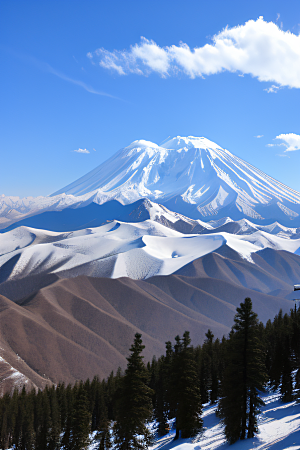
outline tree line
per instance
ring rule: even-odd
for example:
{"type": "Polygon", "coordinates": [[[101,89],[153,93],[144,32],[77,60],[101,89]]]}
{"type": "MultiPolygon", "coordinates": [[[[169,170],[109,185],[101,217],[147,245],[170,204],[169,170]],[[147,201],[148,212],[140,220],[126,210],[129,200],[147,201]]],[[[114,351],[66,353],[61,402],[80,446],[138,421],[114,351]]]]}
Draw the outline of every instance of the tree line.
{"type": "Polygon", "coordinates": [[[176,336],[174,342],[167,341],[165,354],[144,365],[142,353],[144,347],[141,336],[138,332],[130,349],[127,367],[124,373],[120,369],[102,381],[96,375],[93,380],[81,381],[72,386],[64,383],[37,391],[27,392],[25,385],[20,393],[17,389],[11,394],[5,394],[0,400],[0,449],[14,448],[18,450],[79,450],[86,449],[92,436],[99,449],[105,450],[114,447],[121,450],[146,449],[153,442],[154,434],[148,425],[150,420],[157,424],[156,433],[161,436],[169,432],[170,422],[175,423],[175,439],[201,436],[202,424],[202,404],[217,404],[217,413],[223,422],[225,435],[230,444],[240,439],[252,438],[258,432],[257,417],[263,403],[259,394],[267,387],[280,391],[283,403],[300,397],[300,308],[291,310],[289,314],[283,314],[281,310],[273,321],[269,320],[266,325],[262,324],[253,310],[251,299],[247,298],[237,309],[233,326],[228,336],[219,341],[209,329],[202,345],[193,348],[188,330],[181,336],[176,336]]]}

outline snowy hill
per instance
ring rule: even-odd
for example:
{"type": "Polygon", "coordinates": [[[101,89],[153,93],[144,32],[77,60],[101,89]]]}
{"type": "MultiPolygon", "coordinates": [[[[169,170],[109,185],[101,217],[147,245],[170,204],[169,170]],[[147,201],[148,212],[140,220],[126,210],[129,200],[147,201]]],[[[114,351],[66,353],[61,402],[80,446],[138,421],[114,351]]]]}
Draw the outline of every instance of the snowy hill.
{"type": "Polygon", "coordinates": [[[150,220],[137,223],[123,223],[114,221],[100,227],[61,233],[35,229],[26,227],[20,227],[0,235],[0,283],[12,279],[17,279],[45,273],[60,274],[65,277],[83,275],[114,278],[127,277],[134,279],[144,279],[159,275],[170,275],[191,262],[205,255],[225,247],[235,251],[244,259],[253,263],[252,255],[266,248],[277,250],[283,250],[298,254],[300,246],[300,238],[290,239],[254,229],[252,233],[246,234],[231,234],[223,231],[203,234],[191,234],[187,235],[150,220]]]}

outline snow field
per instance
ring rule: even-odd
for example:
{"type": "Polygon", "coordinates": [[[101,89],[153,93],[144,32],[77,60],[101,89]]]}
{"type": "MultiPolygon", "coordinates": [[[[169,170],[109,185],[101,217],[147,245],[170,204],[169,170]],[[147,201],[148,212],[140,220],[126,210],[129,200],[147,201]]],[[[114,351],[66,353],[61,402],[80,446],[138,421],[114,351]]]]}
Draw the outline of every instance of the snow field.
{"type": "Polygon", "coordinates": [[[269,449],[278,450],[300,450],[300,404],[295,402],[287,403],[282,403],[277,393],[267,393],[261,396],[265,403],[258,420],[259,432],[255,438],[237,442],[231,446],[227,443],[223,433],[223,427],[215,413],[217,406],[207,406],[203,408],[203,412],[204,430],[202,436],[196,439],[180,439],[174,442],[175,431],[172,431],[166,436],[157,440],[150,450],[228,450],[265,450],[269,449]]]}
{"type": "Polygon", "coordinates": [[[11,268],[8,278],[12,279],[42,273],[61,273],[65,276],[67,271],[72,271],[71,277],[83,274],[94,276],[106,276],[114,278],[127,277],[134,279],[145,279],[155,275],[167,275],[172,274],[187,264],[226,245],[240,254],[242,258],[252,262],[251,255],[256,252],[265,248],[299,253],[300,239],[289,239],[258,230],[250,234],[231,234],[226,232],[203,234],[187,235],[171,229],[151,220],[138,223],[126,223],[114,221],[99,227],[70,232],[58,233],[25,227],[21,227],[0,235],[0,269],[7,263],[11,268]]]}

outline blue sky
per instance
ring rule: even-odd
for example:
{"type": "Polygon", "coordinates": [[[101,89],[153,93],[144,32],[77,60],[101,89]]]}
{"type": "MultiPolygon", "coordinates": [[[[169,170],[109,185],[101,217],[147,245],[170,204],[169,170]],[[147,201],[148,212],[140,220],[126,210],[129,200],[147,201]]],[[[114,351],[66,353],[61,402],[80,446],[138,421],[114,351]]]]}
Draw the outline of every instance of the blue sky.
{"type": "Polygon", "coordinates": [[[300,1],[253,1],[249,2],[216,0],[209,1],[143,0],[113,1],[60,1],[2,0],[0,4],[1,104],[0,129],[0,194],[24,196],[48,195],[78,178],[136,139],[146,139],[159,144],[169,136],[205,136],[282,182],[300,191],[300,86],[300,1]]]}

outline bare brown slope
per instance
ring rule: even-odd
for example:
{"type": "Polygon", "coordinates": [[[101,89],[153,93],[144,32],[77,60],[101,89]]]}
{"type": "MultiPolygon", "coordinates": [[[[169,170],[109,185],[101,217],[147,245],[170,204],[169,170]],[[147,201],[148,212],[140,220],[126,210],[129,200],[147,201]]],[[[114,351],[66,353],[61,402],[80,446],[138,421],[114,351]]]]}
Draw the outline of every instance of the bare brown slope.
{"type": "Polygon", "coordinates": [[[300,280],[300,257],[287,252],[263,251],[254,256],[256,264],[243,260],[234,250],[226,248],[220,252],[207,255],[182,268],[176,274],[137,281],[127,278],[115,279],[80,276],[56,281],[16,304],[2,296],[0,304],[0,336],[2,347],[8,349],[8,354],[20,356],[29,372],[27,376],[38,386],[45,382],[41,375],[55,382],[61,381],[72,382],[97,375],[104,377],[120,366],[125,367],[129,348],[137,331],[143,334],[146,361],[155,354],[159,357],[164,352],[166,340],[173,340],[175,336],[189,329],[194,345],[202,343],[206,332],[209,327],[217,337],[221,337],[228,332],[232,324],[236,308],[247,295],[252,298],[254,309],[264,323],[278,313],[280,308],[287,312],[293,306],[293,302],[281,296],[281,292],[292,293],[292,283],[300,280]]]}
{"type": "Polygon", "coordinates": [[[71,381],[93,377],[96,373],[103,377],[119,366],[125,367],[129,348],[137,331],[141,332],[146,346],[145,356],[148,361],[155,355],[163,354],[165,341],[171,339],[188,329],[198,343],[202,340],[209,326],[216,335],[220,336],[227,332],[228,328],[205,316],[191,311],[170,298],[169,305],[150,293],[142,289],[135,281],[128,279],[96,279],[82,276],[72,279],[61,280],[48,287],[44,288],[17,306],[36,319],[29,325],[19,322],[16,329],[12,327],[6,337],[12,347],[17,349],[22,358],[32,367],[56,382],[62,380],[71,381]]]}
{"type": "Polygon", "coordinates": [[[15,388],[22,389],[24,384],[29,390],[33,388],[44,388],[50,381],[46,378],[38,374],[38,372],[29,366],[19,354],[18,349],[22,347],[19,345],[20,341],[26,339],[26,335],[24,335],[22,329],[31,325],[31,321],[36,320],[28,312],[8,299],[0,295],[0,396],[5,392],[11,391],[15,388]],[[22,323],[21,330],[17,327],[22,323]]]}
{"type": "Polygon", "coordinates": [[[208,254],[203,257],[196,260],[177,271],[175,275],[187,276],[191,279],[208,278],[217,279],[225,281],[257,291],[269,293],[277,289],[287,290],[292,293],[294,284],[300,282],[300,256],[286,251],[278,251],[271,249],[265,249],[251,255],[253,263],[244,259],[236,252],[227,246],[223,246],[218,251],[208,254]]]}

